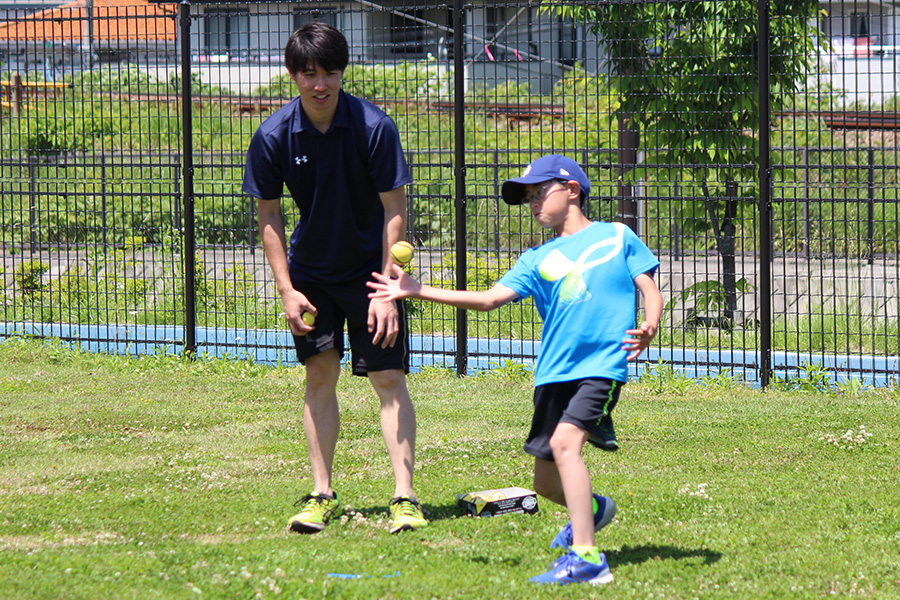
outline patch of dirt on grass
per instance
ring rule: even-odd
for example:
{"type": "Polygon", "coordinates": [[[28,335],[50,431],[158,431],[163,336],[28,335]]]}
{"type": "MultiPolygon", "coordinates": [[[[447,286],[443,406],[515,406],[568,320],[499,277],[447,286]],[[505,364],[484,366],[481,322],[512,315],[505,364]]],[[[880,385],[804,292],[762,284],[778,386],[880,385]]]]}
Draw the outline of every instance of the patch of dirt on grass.
{"type": "Polygon", "coordinates": [[[126,539],[116,532],[101,532],[97,533],[82,534],[75,536],[53,537],[42,535],[20,535],[0,536],[0,550],[9,551],[32,551],[36,550],[97,545],[117,544],[126,543],[126,539]]]}

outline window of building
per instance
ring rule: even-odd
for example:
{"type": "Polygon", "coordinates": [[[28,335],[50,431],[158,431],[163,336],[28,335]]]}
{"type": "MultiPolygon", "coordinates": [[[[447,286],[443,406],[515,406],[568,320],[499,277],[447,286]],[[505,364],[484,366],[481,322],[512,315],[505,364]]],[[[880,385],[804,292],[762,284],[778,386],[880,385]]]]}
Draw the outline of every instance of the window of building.
{"type": "MultiPolygon", "coordinates": [[[[454,56],[454,34],[451,26],[453,23],[453,13],[451,9],[447,9],[443,14],[443,18],[440,22],[449,28],[435,32],[436,37],[435,44],[436,51],[435,56],[441,60],[448,60],[452,61],[454,56]]],[[[462,29],[465,30],[467,21],[467,12],[463,11],[461,16],[462,24],[462,29]]],[[[465,42],[463,47],[465,55],[465,42]]]]}
{"type": "Polygon", "coordinates": [[[570,66],[575,64],[577,57],[577,37],[576,25],[572,19],[560,17],[558,25],[559,39],[559,59],[562,64],[570,66]]]}
{"type": "Polygon", "coordinates": [[[391,13],[390,38],[391,54],[405,56],[422,56],[426,51],[427,28],[424,19],[422,10],[404,10],[402,14],[391,13]]]}
{"type": "Polygon", "coordinates": [[[509,28],[515,25],[507,23],[510,19],[515,17],[515,9],[506,7],[489,7],[485,7],[485,25],[486,49],[491,60],[501,60],[514,58],[514,53],[509,46],[510,32],[509,28]]]}
{"type": "Polygon", "coordinates": [[[313,9],[315,10],[300,10],[294,14],[294,29],[295,31],[307,23],[314,21],[320,21],[332,26],[337,26],[336,12],[329,12],[313,9]]]}
{"type": "Polygon", "coordinates": [[[525,17],[527,34],[527,50],[530,55],[552,60],[560,64],[571,66],[584,57],[584,41],[583,29],[573,19],[559,15],[553,17],[541,13],[536,9],[531,9],[525,17]]]}
{"type": "Polygon", "coordinates": [[[851,13],[850,18],[850,26],[851,36],[856,38],[867,37],[869,36],[868,14],[864,13],[851,13]]]}
{"type": "Polygon", "coordinates": [[[204,47],[207,53],[213,55],[220,55],[237,56],[249,53],[250,41],[249,10],[221,9],[210,9],[204,13],[204,47]]]}

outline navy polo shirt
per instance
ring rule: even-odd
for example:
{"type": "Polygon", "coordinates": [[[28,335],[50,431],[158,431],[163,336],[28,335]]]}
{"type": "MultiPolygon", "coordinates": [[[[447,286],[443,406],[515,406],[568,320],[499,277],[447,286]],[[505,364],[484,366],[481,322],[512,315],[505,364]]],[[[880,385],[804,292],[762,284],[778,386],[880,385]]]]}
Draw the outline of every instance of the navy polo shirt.
{"type": "Polygon", "coordinates": [[[374,104],[340,91],[339,101],[331,127],[324,135],[312,125],[302,108],[299,97],[295,98],[264,121],[253,135],[247,155],[242,190],[253,197],[266,200],[280,199],[286,185],[301,215],[290,238],[288,257],[291,276],[293,281],[330,283],[346,281],[381,269],[384,210],[378,193],[396,189],[411,182],[397,128],[392,119],[374,104]]]}

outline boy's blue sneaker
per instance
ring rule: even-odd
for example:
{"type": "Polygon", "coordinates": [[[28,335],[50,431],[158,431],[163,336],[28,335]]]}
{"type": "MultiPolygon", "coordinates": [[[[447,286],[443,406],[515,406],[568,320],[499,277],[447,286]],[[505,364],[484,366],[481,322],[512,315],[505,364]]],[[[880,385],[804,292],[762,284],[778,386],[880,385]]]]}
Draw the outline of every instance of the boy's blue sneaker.
{"type": "MultiPolygon", "coordinates": [[[[595,533],[610,523],[614,517],[616,512],[616,506],[613,500],[608,497],[592,494],[597,501],[598,509],[594,514],[594,525],[595,533]]],[[[569,521],[556,536],[551,544],[550,549],[560,547],[567,551],[571,546],[573,542],[573,537],[571,523],[569,521]]]]}
{"type": "Polygon", "coordinates": [[[610,571],[604,554],[600,552],[601,563],[597,564],[586,561],[574,552],[570,552],[560,557],[553,563],[548,571],[542,574],[531,578],[530,581],[536,583],[550,583],[563,585],[571,583],[587,583],[592,585],[603,584],[613,581],[613,576],[610,571]]]}

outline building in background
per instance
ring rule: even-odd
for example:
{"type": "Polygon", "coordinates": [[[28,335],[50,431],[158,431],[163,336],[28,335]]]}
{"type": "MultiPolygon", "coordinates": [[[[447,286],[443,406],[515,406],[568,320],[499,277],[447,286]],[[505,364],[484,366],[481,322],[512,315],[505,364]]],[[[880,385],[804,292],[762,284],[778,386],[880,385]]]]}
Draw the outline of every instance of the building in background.
{"type": "MultiPolygon", "coordinates": [[[[243,94],[283,73],[283,46],[291,32],[312,19],[324,20],[343,31],[350,45],[352,63],[393,65],[402,61],[428,61],[449,69],[454,58],[454,34],[452,14],[446,5],[426,0],[417,2],[385,1],[215,2],[201,0],[190,2],[192,65],[201,81],[243,94]]],[[[107,64],[135,63],[165,81],[178,66],[178,3],[166,0],[77,0],[63,4],[49,0],[0,0],[5,22],[0,21],[0,72],[38,73],[50,82],[70,72],[107,64]]],[[[577,66],[589,73],[605,72],[603,48],[589,28],[542,11],[540,5],[490,1],[469,7],[464,16],[463,61],[467,91],[476,86],[490,87],[510,81],[528,85],[533,93],[548,94],[557,80],[577,66]]],[[[819,25],[831,40],[831,49],[822,53],[816,82],[845,92],[841,103],[878,105],[900,92],[900,3],[894,0],[821,0],[819,25]]]]}
{"type": "MultiPolygon", "coordinates": [[[[284,44],[291,33],[308,21],[317,19],[335,26],[344,33],[350,46],[351,62],[393,64],[402,61],[431,60],[443,65],[453,61],[454,39],[452,15],[445,5],[434,2],[255,2],[225,3],[202,1],[190,3],[196,27],[192,27],[194,59],[197,64],[256,63],[282,65],[284,44]]],[[[467,87],[477,82],[481,85],[492,86],[511,80],[527,80],[535,93],[548,93],[554,82],[578,63],[591,72],[599,67],[598,44],[585,28],[541,12],[538,5],[521,6],[489,1],[486,5],[473,7],[465,13],[464,55],[467,87]]],[[[161,5],[175,6],[170,2],[150,0],[161,5]]],[[[216,84],[227,85],[227,78],[219,78],[216,84]]]]}
{"type": "Polygon", "coordinates": [[[53,8],[65,3],[65,0],[0,0],[0,22],[24,17],[32,13],[53,8]]]}
{"type": "Polygon", "coordinates": [[[861,107],[875,107],[900,94],[900,12],[900,3],[895,1],[871,0],[866,2],[833,0],[820,2],[823,11],[820,20],[820,26],[831,42],[831,48],[823,56],[824,79],[835,89],[844,91],[843,104],[861,107]]]}
{"type": "Polygon", "coordinates": [[[175,56],[176,25],[172,6],[152,5],[145,0],[75,0],[49,8],[16,15],[14,19],[0,23],[0,71],[24,75],[35,74],[47,81],[56,81],[64,75],[108,63],[154,63],[165,57],[175,56]]]}

